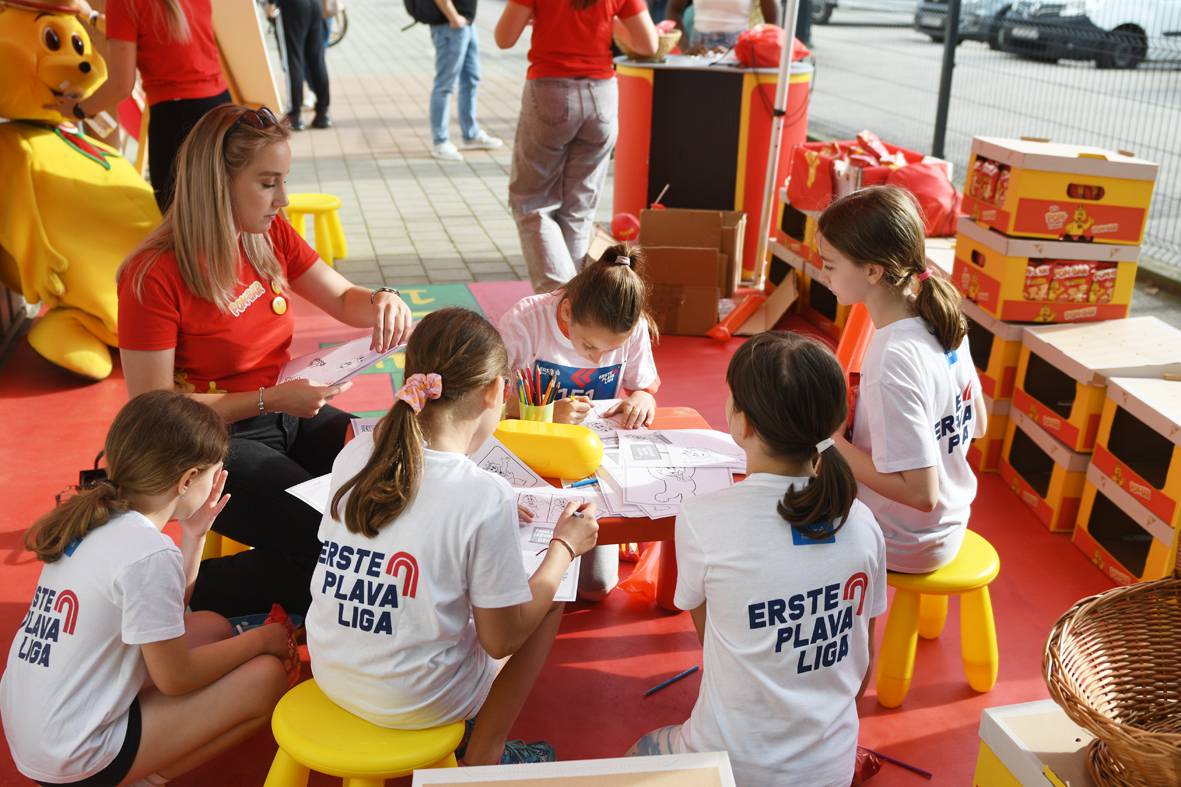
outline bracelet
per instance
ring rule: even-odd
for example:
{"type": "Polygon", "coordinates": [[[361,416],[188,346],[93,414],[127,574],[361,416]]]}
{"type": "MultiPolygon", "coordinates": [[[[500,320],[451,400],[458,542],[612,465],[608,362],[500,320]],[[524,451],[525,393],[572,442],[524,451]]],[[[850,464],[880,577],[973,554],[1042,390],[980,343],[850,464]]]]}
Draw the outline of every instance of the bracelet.
{"type": "Polygon", "coordinates": [[[266,415],[266,410],[263,396],[265,388],[261,386],[258,390],[258,400],[257,404],[259,415],[266,415]]]}
{"type": "Polygon", "coordinates": [[[375,296],[382,292],[388,292],[400,297],[400,292],[398,289],[386,286],[382,286],[374,290],[371,294],[370,303],[374,303],[375,296]]]}
{"type": "Polygon", "coordinates": [[[557,542],[561,543],[570,553],[572,561],[577,559],[578,555],[569,542],[560,537],[555,536],[551,538],[550,543],[557,542]]]}

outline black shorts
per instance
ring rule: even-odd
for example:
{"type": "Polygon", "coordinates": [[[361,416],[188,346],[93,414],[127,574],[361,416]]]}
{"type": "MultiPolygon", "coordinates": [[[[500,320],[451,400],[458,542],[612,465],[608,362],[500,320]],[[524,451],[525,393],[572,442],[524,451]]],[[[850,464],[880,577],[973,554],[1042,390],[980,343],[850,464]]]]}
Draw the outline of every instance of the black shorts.
{"type": "Polygon", "coordinates": [[[59,787],[62,783],[74,787],[115,787],[124,780],[130,771],[138,752],[142,730],[141,712],[137,697],[129,707],[126,733],[122,747],[110,764],[97,773],[78,781],[53,784],[38,782],[43,787],[59,787]]]}

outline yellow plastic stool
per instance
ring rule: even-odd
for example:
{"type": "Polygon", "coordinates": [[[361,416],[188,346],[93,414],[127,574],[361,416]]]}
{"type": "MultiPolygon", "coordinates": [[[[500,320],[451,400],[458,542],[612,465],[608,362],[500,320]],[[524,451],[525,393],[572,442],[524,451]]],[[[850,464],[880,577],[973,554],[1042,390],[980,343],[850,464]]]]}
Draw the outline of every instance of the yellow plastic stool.
{"type": "Polygon", "coordinates": [[[382,787],[385,779],[408,775],[419,768],[457,767],[454,751],[460,742],[464,731],[464,723],[460,722],[437,728],[406,731],[378,727],[346,711],[324,695],[314,680],[307,680],[289,691],[276,706],[272,719],[272,730],[279,747],[265,782],[265,787],[304,787],[308,782],[309,769],[342,778],[345,787],[382,787]]]}
{"type": "Polygon", "coordinates": [[[213,531],[209,531],[206,536],[203,552],[202,559],[230,556],[252,549],[247,545],[213,531]]]}
{"type": "Polygon", "coordinates": [[[968,530],[957,556],[946,566],[926,574],[887,573],[887,581],[896,591],[889,613],[878,662],[876,681],[878,702],[889,709],[900,706],[908,693],[913,675],[917,638],[934,639],[940,636],[946,619],[949,595],[961,595],[961,646],[964,669],[969,685],[978,692],[989,692],[996,683],[999,661],[995,625],[988,586],[998,574],[1001,564],[995,548],[978,533],[968,530]]]}
{"type": "Polygon", "coordinates": [[[305,218],[310,214],[314,219],[315,247],[318,254],[330,266],[334,265],[335,259],[347,257],[347,246],[338,212],[341,207],[341,200],[333,195],[318,193],[301,193],[288,195],[289,204],[286,208],[287,217],[299,235],[306,240],[305,218]]]}

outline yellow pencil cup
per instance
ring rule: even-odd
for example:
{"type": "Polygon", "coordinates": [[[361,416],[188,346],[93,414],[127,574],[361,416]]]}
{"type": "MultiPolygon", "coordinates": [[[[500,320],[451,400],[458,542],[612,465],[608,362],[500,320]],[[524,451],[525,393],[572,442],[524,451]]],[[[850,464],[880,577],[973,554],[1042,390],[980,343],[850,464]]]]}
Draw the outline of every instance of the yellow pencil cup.
{"type": "Polygon", "coordinates": [[[525,421],[553,423],[554,403],[553,402],[542,406],[520,404],[520,420],[525,421]]]}

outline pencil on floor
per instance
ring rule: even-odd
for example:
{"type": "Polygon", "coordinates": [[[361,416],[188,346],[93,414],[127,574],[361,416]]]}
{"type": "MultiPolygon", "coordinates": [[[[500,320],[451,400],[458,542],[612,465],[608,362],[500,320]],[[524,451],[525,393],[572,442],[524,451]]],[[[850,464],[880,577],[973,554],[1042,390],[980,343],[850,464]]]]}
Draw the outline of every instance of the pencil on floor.
{"type": "Polygon", "coordinates": [[[696,672],[700,669],[697,664],[692,667],[683,671],[647,690],[643,696],[647,697],[668,686],[696,672]]]}

